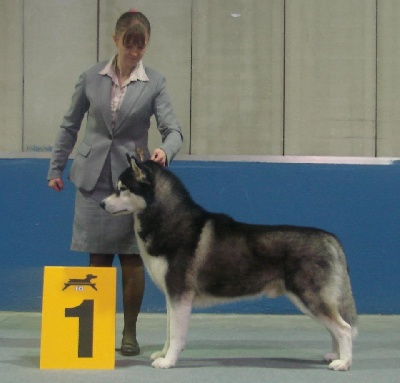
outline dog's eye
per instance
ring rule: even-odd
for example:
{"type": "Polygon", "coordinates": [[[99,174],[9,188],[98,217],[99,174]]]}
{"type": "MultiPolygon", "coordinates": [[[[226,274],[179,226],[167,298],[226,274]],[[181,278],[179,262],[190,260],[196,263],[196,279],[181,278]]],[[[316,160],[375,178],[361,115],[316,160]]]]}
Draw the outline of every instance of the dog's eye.
{"type": "Polygon", "coordinates": [[[128,188],[122,185],[119,187],[119,191],[127,191],[128,189],[128,188]]]}

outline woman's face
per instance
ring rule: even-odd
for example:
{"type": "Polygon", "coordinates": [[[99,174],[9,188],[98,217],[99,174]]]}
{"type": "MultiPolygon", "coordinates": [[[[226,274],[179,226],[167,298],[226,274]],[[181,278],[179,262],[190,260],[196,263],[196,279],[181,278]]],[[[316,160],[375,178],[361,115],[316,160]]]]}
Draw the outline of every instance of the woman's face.
{"type": "Polygon", "coordinates": [[[146,36],[144,44],[130,44],[124,45],[123,43],[125,31],[119,35],[114,35],[113,38],[117,49],[119,64],[132,69],[140,62],[146,51],[149,39],[146,32],[146,36]]]}

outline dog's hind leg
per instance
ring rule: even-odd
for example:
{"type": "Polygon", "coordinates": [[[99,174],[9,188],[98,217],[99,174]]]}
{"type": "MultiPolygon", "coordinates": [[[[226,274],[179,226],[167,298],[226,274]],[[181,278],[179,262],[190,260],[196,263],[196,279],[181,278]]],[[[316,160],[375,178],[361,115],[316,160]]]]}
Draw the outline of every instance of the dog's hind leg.
{"type": "MultiPolygon", "coordinates": [[[[338,359],[332,360],[329,366],[330,369],[338,371],[346,371],[351,367],[352,363],[352,329],[350,325],[342,319],[338,313],[334,318],[329,318],[325,316],[317,318],[320,322],[324,324],[331,334],[333,341],[333,348],[338,350],[338,359]]],[[[335,352],[331,355],[326,355],[329,356],[333,359],[335,352]]]]}
{"type": "Polygon", "coordinates": [[[338,359],[339,357],[339,345],[334,335],[331,332],[332,344],[332,351],[329,353],[325,354],[324,358],[325,360],[326,361],[330,363],[331,362],[338,359]]]}
{"type": "MultiPolygon", "coordinates": [[[[340,315],[338,311],[320,300],[318,305],[305,305],[295,294],[288,293],[287,296],[302,312],[325,326],[331,334],[332,340],[332,353],[326,354],[324,359],[331,362],[329,366],[330,369],[338,371],[345,371],[349,369],[352,363],[352,328],[340,315]],[[318,307],[318,310],[312,308],[312,306],[318,307]],[[322,312],[328,313],[330,314],[322,314],[322,312]]],[[[311,300],[315,303],[318,300],[311,300]]]]}
{"type": "MultiPolygon", "coordinates": [[[[194,295],[192,292],[184,294],[178,298],[171,298],[168,308],[169,314],[168,313],[169,325],[169,343],[167,339],[165,347],[169,345],[168,349],[164,357],[160,357],[154,360],[152,366],[156,368],[169,368],[175,366],[180,354],[184,347],[192,306],[194,295]]],[[[160,353],[162,355],[165,350],[160,353]]]]}

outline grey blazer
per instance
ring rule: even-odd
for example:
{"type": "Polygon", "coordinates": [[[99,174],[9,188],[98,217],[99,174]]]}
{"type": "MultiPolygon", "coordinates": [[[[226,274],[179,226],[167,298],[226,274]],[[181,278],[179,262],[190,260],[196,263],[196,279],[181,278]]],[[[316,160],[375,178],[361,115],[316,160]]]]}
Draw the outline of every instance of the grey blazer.
{"type": "Polygon", "coordinates": [[[148,133],[151,115],[155,116],[158,129],[162,137],[162,144],[160,148],[164,150],[170,163],[181,147],[183,138],[166,89],[166,78],[149,67],[144,67],[149,81],[136,81],[129,84],[124,98],[120,108],[114,130],[111,129],[111,77],[99,74],[108,62],[102,62],[94,65],[81,75],[75,89],[70,108],[64,117],[52,153],[48,175],[48,180],[55,178],[60,178],[67,164],[68,158],[76,143],[78,133],[85,115],[88,111],[85,134],[82,142],[77,149],[77,153],[71,167],[69,177],[79,190],[89,192],[94,189],[108,155],[110,153],[112,175],[114,186],[120,174],[127,166],[126,153],[135,154],[137,148],[143,149],[145,159],[150,159],[150,153],[148,147],[148,133]]]}

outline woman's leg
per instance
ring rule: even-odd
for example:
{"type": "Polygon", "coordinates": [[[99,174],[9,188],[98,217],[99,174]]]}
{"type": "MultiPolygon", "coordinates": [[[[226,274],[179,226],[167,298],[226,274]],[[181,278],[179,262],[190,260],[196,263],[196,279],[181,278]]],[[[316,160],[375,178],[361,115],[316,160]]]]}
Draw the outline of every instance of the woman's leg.
{"type": "Polygon", "coordinates": [[[112,254],[96,254],[90,253],[89,266],[92,267],[111,267],[113,263],[114,255],[112,254]]]}
{"type": "Polygon", "coordinates": [[[140,348],[136,339],[136,328],[137,318],[141,307],[145,284],[144,269],[142,260],[138,254],[132,254],[128,255],[124,254],[120,254],[119,257],[121,265],[122,273],[123,300],[124,314],[124,326],[121,350],[121,354],[131,356],[140,354],[140,348]]]}

